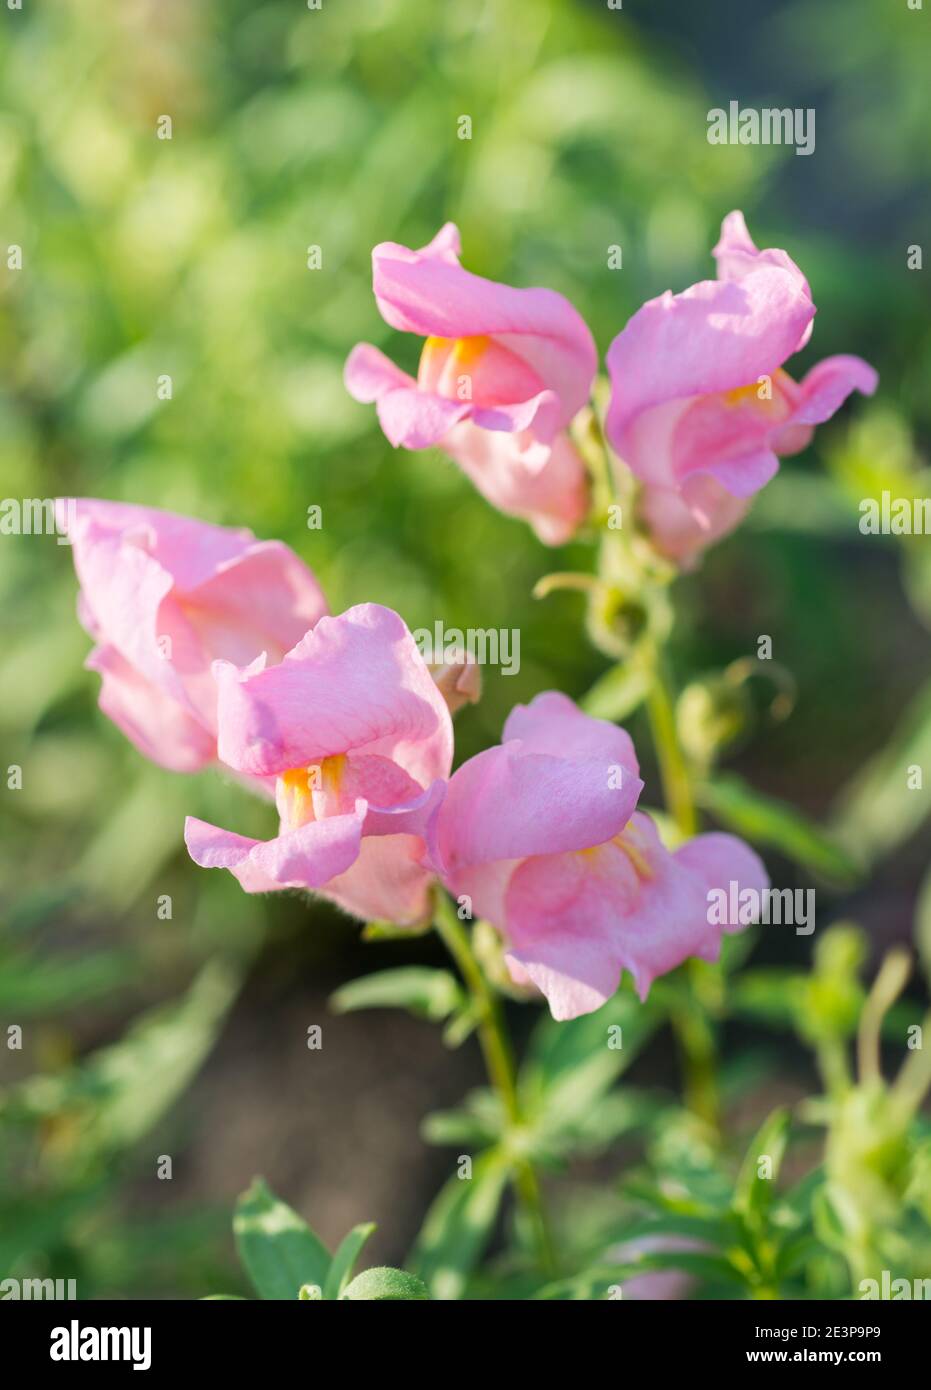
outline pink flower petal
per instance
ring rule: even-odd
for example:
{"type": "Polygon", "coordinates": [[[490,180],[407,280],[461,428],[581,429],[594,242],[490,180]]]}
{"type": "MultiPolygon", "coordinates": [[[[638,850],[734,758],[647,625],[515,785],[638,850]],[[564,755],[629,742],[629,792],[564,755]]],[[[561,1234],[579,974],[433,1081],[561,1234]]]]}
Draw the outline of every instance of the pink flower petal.
{"type": "Polygon", "coordinates": [[[518,289],[487,280],[463,269],[452,257],[435,255],[436,241],[420,252],[392,243],[382,243],[373,250],[373,287],[380,313],[393,328],[436,338],[495,337],[531,367],[543,384],[556,392],[562,404],[561,427],[566,425],[586,401],[597,366],[597,353],[586,323],[564,297],[549,289],[518,289]]]}
{"type": "Polygon", "coordinates": [[[439,852],[455,886],[459,872],[474,865],[589,848],[612,838],[630,818],[642,788],[627,736],[614,726],[579,714],[564,697],[550,693],[510,718],[506,736],[516,727],[527,730],[527,741],[513,738],[470,759],[452,776],[437,827],[439,852]],[[562,727],[566,732],[567,754],[543,751],[562,727]]]}
{"type": "Polygon", "coordinates": [[[195,772],[215,760],[216,740],[190,712],[133,668],[113,646],[103,645],[95,648],[85,662],[86,668],[100,673],[102,681],[98,702],[101,710],[146,757],[157,764],[176,772],[195,772]]]}
{"type": "Polygon", "coordinates": [[[830,419],[855,389],[868,397],[874,394],[878,384],[878,372],[859,357],[847,355],[836,355],[823,360],[808,372],[800,384],[800,399],[792,417],[793,424],[815,425],[830,419]]]}
{"type": "Polygon", "coordinates": [[[549,448],[531,438],[480,429],[470,421],[464,421],[444,438],[442,447],[460,466],[482,495],[503,513],[528,520],[540,539],[548,545],[560,545],[569,540],[585,517],[588,507],[588,482],[584,464],[566,434],[558,434],[549,448]]]}
{"type": "Polygon", "coordinates": [[[317,889],[347,870],[358,857],[366,808],[361,801],[352,814],[336,816],[320,821],[310,821],[267,842],[251,840],[190,817],[185,822],[185,842],[193,861],[204,868],[227,868],[247,892],[266,892],[289,888],[317,889]]]}
{"type": "Polygon", "coordinates": [[[450,715],[406,626],[397,614],[378,605],[365,603],[335,618],[325,617],[278,665],[246,676],[229,666],[217,666],[219,743],[220,758],[236,770],[262,776],[320,763],[326,758],[352,752],[365,752],[391,758],[422,786],[448,774],[452,753],[452,729],[450,715]]]}
{"type": "Polygon", "coordinates": [[[738,281],[702,281],[675,297],[669,292],[645,304],[631,319],[609,348],[607,362],[613,391],[605,425],[612,443],[628,466],[638,471],[638,459],[629,457],[630,428],[641,412],[669,401],[735,390],[757,382],[760,376],[773,376],[794,350],[815,309],[793,273],[778,266],[762,266],[738,281]]]}

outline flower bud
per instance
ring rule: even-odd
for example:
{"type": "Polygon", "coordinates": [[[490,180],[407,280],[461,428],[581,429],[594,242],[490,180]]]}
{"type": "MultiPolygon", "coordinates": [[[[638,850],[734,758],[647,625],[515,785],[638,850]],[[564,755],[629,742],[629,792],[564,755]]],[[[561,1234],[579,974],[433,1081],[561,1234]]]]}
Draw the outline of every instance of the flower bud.
{"type": "Polygon", "coordinates": [[[676,718],[681,743],[687,754],[700,766],[711,767],[722,752],[736,742],[749,726],[751,707],[744,687],[715,674],[692,682],[682,692],[677,703],[676,718]]]}
{"type": "Polygon", "coordinates": [[[430,673],[451,714],[455,713],[466,704],[476,704],[481,696],[482,680],[479,666],[464,653],[457,650],[451,654],[451,659],[442,662],[429,664],[430,673]]]}

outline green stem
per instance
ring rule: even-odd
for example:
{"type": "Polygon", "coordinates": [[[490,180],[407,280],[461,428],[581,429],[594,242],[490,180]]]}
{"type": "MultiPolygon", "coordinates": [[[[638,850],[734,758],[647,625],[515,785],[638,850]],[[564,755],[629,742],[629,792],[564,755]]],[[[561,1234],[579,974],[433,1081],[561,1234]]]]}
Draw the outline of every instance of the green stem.
{"type": "MultiPolygon", "coordinates": [[[[721,970],[699,960],[689,960],[683,970],[688,988],[670,1016],[683,1058],[686,1103],[692,1111],[702,1117],[715,1132],[720,1133],[720,1107],[717,1086],[717,1047],[711,1019],[721,1000],[721,970]]],[[[690,770],[678,738],[673,695],[666,676],[661,642],[655,636],[645,655],[652,670],[646,702],[666,805],[683,839],[690,839],[699,831],[690,770]]],[[[595,481],[596,516],[617,498],[616,483],[596,404],[593,408],[585,439],[580,442],[585,446],[595,481]]],[[[622,541],[626,532],[603,530],[598,571],[606,583],[645,579],[643,559],[622,541]]],[[[619,654],[599,633],[595,625],[589,623],[589,634],[599,649],[617,659],[619,654]]],[[[631,660],[628,652],[621,652],[622,663],[631,660]]],[[[660,581],[664,585],[672,576],[672,570],[660,581]]]]}
{"type": "Polygon", "coordinates": [[[647,708],[666,804],[683,838],[691,838],[697,833],[698,824],[689,771],[678,739],[673,702],[661,657],[658,653],[655,659],[653,680],[647,698],[647,708]]]}
{"type": "MultiPolygon", "coordinates": [[[[672,1020],[683,1058],[686,1104],[716,1131],[720,1128],[720,1105],[717,1086],[717,1052],[714,1032],[709,1018],[719,989],[719,981],[715,969],[694,958],[686,964],[685,973],[688,984],[688,995],[681,1008],[674,1012],[672,1020]]],[[[654,663],[654,675],[647,698],[647,708],[666,804],[682,837],[687,840],[698,832],[698,821],[689,769],[678,738],[673,700],[661,656],[657,652],[654,663]]]]}
{"type": "MultiPolygon", "coordinates": [[[[488,983],[473,951],[470,936],[460,921],[448,897],[440,890],[436,895],[435,928],[456,963],[472,997],[477,1019],[477,1031],[489,1078],[500,1100],[511,1136],[519,1131],[523,1122],[517,1085],[516,1069],[500,1002],[488,983]]],[[[549,1275],[555,1273],[555,1261],[537,1173],[528,1157],[517,1154],[515,1159],[514,1186],[536,1244],[541,1268],[549,1275]]]]}

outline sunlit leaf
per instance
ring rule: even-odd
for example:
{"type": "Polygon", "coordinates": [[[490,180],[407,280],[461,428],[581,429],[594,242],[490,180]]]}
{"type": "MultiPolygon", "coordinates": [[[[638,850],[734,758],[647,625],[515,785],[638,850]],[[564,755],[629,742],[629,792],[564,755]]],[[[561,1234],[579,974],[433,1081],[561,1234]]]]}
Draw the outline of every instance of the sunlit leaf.
{"type": "Polygon", "coordinates": [[[696,789],[697,799],[720,823],[758,846],[775,849],[802,867],[830,881],[845,884],[855,881],[858,875],[857,864],[828,831],[818,828],[788,804],[769,797],[755,790],[736,775],[726,774],[702,783],[696,789]]]}
{"type": "Polygon", "coordinates": [[[409,1262],[436,1299],[451,1300],[461,1297],[470,1273],[481,1257],[489,1241],[510,1170],[510,1163],[500,1151],[494,1150],[480,1156],[473,1161],[471,1177],[452,1176],[433,1202],[424,1221],[409,1262]]]}
{"type": "Polygon", "coordinates": [[[302,1284],[314,1284],[324,1287],[331,1261],[329,1252],[303,1219],[271,1191],[263,1180],[257,1178],[237,1202],[233,1226],[237,1249],[255,1288],[261,1298],[271,1300],[296,1300],[302,1284]]]}
{"type": "Polygon", "coordinates": [[[441,1021],[466,1004],[465,996],[452,974],[444,970],[411,966],[391,969],[367,975],[343,985],[331,996],[330,1005],[336,1012],[343,1013],[370,1008],[402,1008],[435,1022],[441,1021]]]}
{"type": "Polygon", "coordinates": [[[334,1254],[323,1288],[323,1298],[328,1299],[338,1299],[352,1276],[352,1271],[361,1250],[376,1228],[374,1223],[356,1225],[342,1241],[334,1254]]]}

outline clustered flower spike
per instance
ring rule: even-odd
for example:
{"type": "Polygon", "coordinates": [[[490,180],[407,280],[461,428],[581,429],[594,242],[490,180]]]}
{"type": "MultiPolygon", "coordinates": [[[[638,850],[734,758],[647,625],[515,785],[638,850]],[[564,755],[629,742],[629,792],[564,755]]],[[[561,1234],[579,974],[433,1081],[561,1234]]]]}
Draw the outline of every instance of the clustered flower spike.
{"type": "MultiPolygon", "coordinates": [[[[311,889],[357,916],[411,926],[428,922],[437,881],[498,929],[514,981],[544,993],[557,1020],[595,1010],[613,994],[625,969],[644,999],[654,979],[691,956],[716,960],[723,932],[743,926],[711,921],[711,897],[767,888],[764,865],[742,841],[726,834],[697,835],[671,853],[638,803],[642,787],[632,742],[624,729],[583,714],[565,695],[550,691],[511,711],[502,744],[471,758],[452,775],[452,712],[481,695],[477,670],[462,653],[430,668],[398,613],[369,602],[332,617],[312,571],[284,544],[144,507],[84,499],[68,513],[83,623],[96,644],[87,664],[102,674],[101,708],[150,760],[189,773],[215,761],[277,804],[278,834],[261,841],[189,817],[184,839],[196,864],[230,871],[248,893],[311,889]]],[[[756,249],[738,212],[730,214],[717,247],[718,279],[651,301],[634,315],[607,353],[612,389],[606,429],[619,456],[642,482],[642,513],[659,547],[684,565],[738,521],[752,495],[774,475],[778,456],[801,448],[853,389],[873,392],[877,374],[857,357],[829,357],[797,384],[783,370],[783,362],[808,341],[815,311],[807,281],[784,251],[756,249]]],[[[425,338],[416,380],[370,345],[358,345],[347,362],[346,383],[357,400],[373,401],[390,442],[416,449],[439,444],[501,510],[527,519],[544,542],[561,543],[573,534],[588,510],[585,468],[567,432],[591,391],[598,360],[589,330],[571,305],[554,291],[496,285],[461,268],[458,230],[450,223],[420,252],[387,242],[373,252],[375,301],[389,326],[425,338]]]]}

